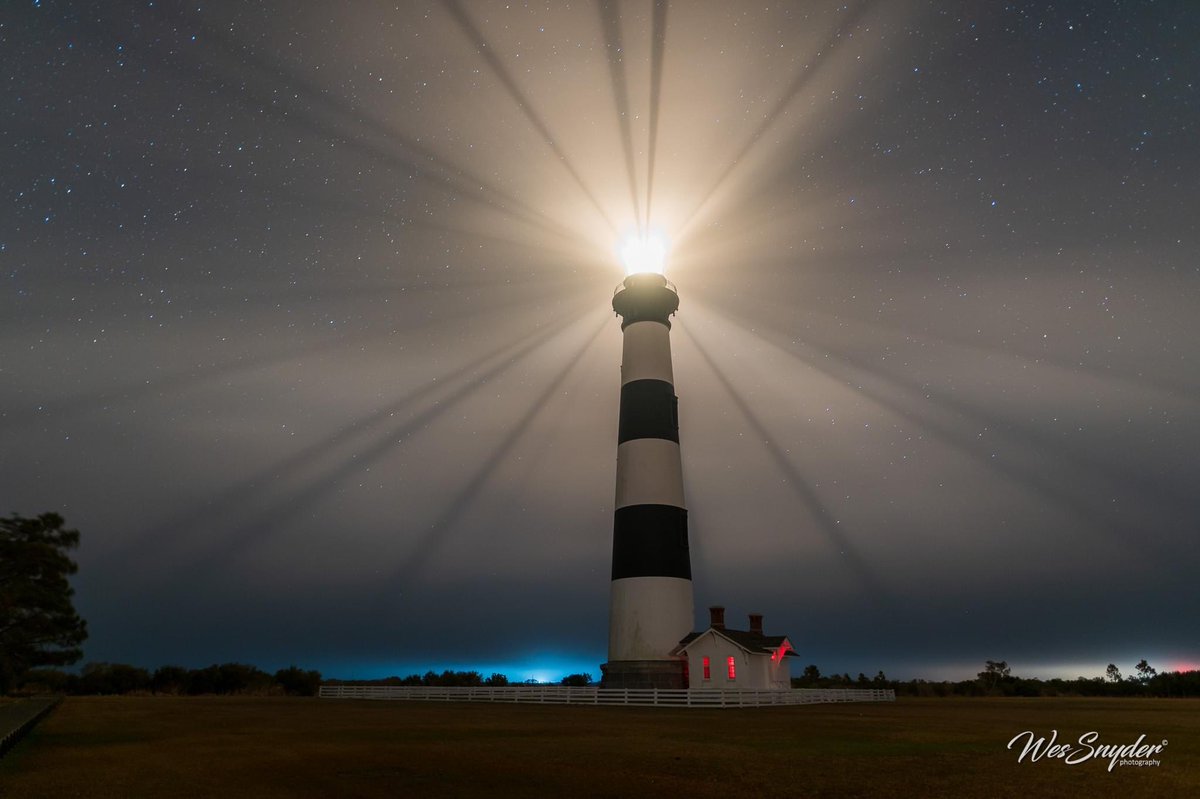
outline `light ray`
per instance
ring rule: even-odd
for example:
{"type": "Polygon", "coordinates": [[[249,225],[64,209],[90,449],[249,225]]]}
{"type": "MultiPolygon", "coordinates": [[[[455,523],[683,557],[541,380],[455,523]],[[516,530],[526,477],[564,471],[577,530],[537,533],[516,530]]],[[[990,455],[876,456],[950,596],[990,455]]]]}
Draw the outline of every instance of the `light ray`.
{"type": "MultiPolygon", "coordinates": [[[[578,232],[567,228],[544,212],[526,203],[482,176],[436,152],[342,98],[340,94],[325,90],[309,76],[264,58],[253,48],[243,46],[217,26],[206,26],[203,31],[205,39],[214,43],[216,50],[236,62],[236,69],[223,70],[221,63],[209,63],[206,70],[184,69],[178,55],[170,51],[161,52],[162,63],[175,69],[184,80],[209,84],[212,91],[221,91],[234,82],[240,85],[243,95],[258,109],[288,126],[302,125],[323,138],[359,153],[370,163],[388,165],[398,176],[415,174],[421,179],[443,187],[457,197],[522,221],[546,233],[568,242],[577,240],[578,232]],[[298,88],[300,92],[292,92],[293,102],[279,102],[290,94],[277,91],[281,85],[298,88]],[[222,69],[228,76],[225,82],[216,78],[222,69]],[[314,107],[324,110],[323,116],[314,111],[314,107]],[[374,140],[362,134],[362,130],[374,136],[374,140]],[[246,81],[247,73],[258,80],[246,81]],[[347,125],[360,127],[358,133],[347,125]]],[[[150,14],[161,13],[166,22],[180,24],[179,18],[152,8],[150,14]]]]}
{"type": "MultiPolygon", "coordinates": [[[[768,343],[816,371],[848,385],[886,411],[910,423],[986,468],[1003,476],[1012,484],[1018,486],[1087,523],[1087,529],[1103,532],[1111,545],[1121,550],[1131,566],[1136,562],[1144,568],[1169,564],[1177,555],[1177,551],[1138,530],[1130,529],[1074,493],[1063,490],[1062,482],[1053,478],[1062,473],[1055,470],[1037,472],[1028,467],[1020,468],[1003,459],[992,457],[994,445],[983,446],[975,434],[955,427],[948,420],[964,417],[975,420],[972,429],[990,426],[1002,438],[1021,438],[1027,436],[993,419],[981,420],[981,412],[974,408],[940,398],[933,400],[944,408],[942,414],[933,414],[919,410],[932,398],[925,394],[926,402],[900,403],[896,393],[911,395],[911,389],[892,379],[833,351],[805,343],[825,357],[807,357],[793,346],[784,346],[763,334],[760,323],[748,328],[749,319],[742,317],[740,326],[750,334],[768,343]],[[887,390],[873,385],[881,380],[889,385],[887,390]]],[[[1047,454],[1051,452],[1046,443],[1030,439],[1029,444],[1047,454]]],[[[729,316],[736,321],[737,315],[714,311],[718,315],[729,316]]],[[[1088,464],[1078,463],[1073,469],[1088,469],[1088,464]]],[[[1062,457],[1061,451],[1054,451],[1054,458],[1062,457]]]]}
{"type": "Polygon", "coordinates": [[[668,0],[654,0],[652,30],[652,47],[650,81],[649,128],[647,167],[646,213],[643,231],[650,228],[657,149],[663,70],[665,53],[668,0]]]}
{"type": "Polygon", "coordinates": [[[533,400],[528,409],[512,426],[507,434],[443,510],[433,523],[410,546],[410,553],[391,575],[387,582],[399,589],[401,595],[417,578],[465,512],[473,503],[494,472],[498,469],[546,406],[559,391],[566,379],[577,369],[584,356],[610,324],[606,314],[601,324],[559,371],[543,391],[533,400]]]}
{"type": "Polygon", "coordinates": [[[747,157],[784,112],[809,86],[816,76],[820,74],[830,55],[843,34],[859,22],[872,4],[872,0],[859,0],[847,13],[830,34],[824,46],[817,50],[811,61],[802,67],[762,121],[746,139],[741,148],[707,190],[701,194],[693,209],[685,218],[675,235],[679,240],[689,236],[709,204],[718,196],[725,184],[738,168],[744,164],[747,157]]]}
{"type": "Polygon", "coordinates": [[[888,598],[888,592],[853,542],[805,476],[775,441],[772,433],[753,411],[748,403],[707,350],[687,327],[681,324],[679,328],[686,334],[694,348],[761,441],[779,470],[787,477],[789,485],[817,521],[819,531],[857,580],[860,587],[877,606],[882,607],[888,598]]]}
{"type": "Polygon", "coordinates": [[[444,5],[451,17],[510,96],[514,103],[538,133],[542,141],[551,149],[557,160],[568,172],[613,235],[617,233],[616,225],[566,154],[544,120],[535,112],[533,104],[520,88],[509,71],[500,60],[486,38],[457,0],[444,0],[444,5]]]}
{"type": "Polygon", "coordinates": [[[597,0],[605,41],[605,50],[607,57],[618,123],[621,133],[621,138],[634,218],[638,225],[638,234],[642,233],[640,206],[637,187],[637,178],[634,163],[634,150],[631,126],[631,106],[627,88],[620,15],[615,0],[597,0]]]}

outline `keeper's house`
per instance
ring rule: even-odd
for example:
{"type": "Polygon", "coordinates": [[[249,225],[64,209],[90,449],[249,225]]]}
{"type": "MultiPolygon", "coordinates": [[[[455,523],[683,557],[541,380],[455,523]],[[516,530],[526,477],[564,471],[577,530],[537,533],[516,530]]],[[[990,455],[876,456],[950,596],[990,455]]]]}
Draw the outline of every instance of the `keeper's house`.
{"type": "Polygon", "coordinates": [[[724,607],[710,607],[710,627],[706,631],[689,633],[672,653],[679,657],[686,657],[688,664],[688,687],[693,690],[790,690],[790,668],[785,658],[795,652],[786,636],[765,636],[763,631],[761,614],[749,614],[749,631],[727,629],[724,624],[724,607]]]}

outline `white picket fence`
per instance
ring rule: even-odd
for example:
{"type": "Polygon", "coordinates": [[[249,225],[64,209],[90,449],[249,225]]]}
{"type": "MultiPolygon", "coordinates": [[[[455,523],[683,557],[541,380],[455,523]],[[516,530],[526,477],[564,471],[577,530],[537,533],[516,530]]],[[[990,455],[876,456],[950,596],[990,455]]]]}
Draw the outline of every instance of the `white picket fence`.
{"type": "Polygon", "coordinates": [[[21,699],[0,706],[0,758],[42,719],[52,711],[62,700],[62,696],[44,696],[21,699]]]}
{"type": "Polygon", "coordinates": [[[896,700],[893,689],[817,689],[716,691],[651,689],[603,689],[595,687],[571,687],[548,685],[526,685],[499,687],[350,686],[325,685],[320,688],[319,697],[330,699],[356,699],[406,701],[479,702],[637,706],[696,707],[755,707],[845,702],[885,702],[896,700]]]}

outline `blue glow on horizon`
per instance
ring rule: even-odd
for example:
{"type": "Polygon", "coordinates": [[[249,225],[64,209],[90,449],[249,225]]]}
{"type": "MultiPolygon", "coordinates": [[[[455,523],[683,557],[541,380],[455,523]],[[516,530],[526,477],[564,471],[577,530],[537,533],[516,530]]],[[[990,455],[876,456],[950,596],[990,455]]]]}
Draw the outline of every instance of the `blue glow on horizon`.
{"type": "Polygon", "coordinates": [[[404,677],[415,674],[422,675],[430,671],[440,674],[444,671],[478,671],[485,680],[494,673],[504,674],[512,684],[533,680],[543,683],[557,683],[568,674],[589,673],[597,683],[601,677],[599,665],[605,660],[600,656],[572,655],[550,652],[540,652],[505,660],[474,663],[447,659],[421,662],[368,660],[327,662],[314,665],[326,679],[383,679],[389,677],[404,677]]]}

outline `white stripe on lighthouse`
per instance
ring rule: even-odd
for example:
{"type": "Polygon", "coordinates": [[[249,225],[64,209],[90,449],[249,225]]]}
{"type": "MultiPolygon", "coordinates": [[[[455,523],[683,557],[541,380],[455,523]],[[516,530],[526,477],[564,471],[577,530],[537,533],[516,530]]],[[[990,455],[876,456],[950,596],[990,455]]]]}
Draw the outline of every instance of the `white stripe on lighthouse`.
{"type": "Polygon", "coordinates": [[[657,438],[641,438],[624,442],[618,446],[615,508],[641,504],[659,504],[685,508],[679,446],[676,442],[657,438]]]}
{"type": "Polygon", "coordinates": [[[614,661],[663,660],[693,627],[693,590],[691,580],[671,577],[632,577],[611,581],[609,659],[614,661]]]}
{"type": "Polygon", "coordinates": [[[673,375],[669,333],[669,329],[665,324],[655,321],[642,321],[627,325],[624,330],[622,362],[622,384],[642,379],[654,379],[673,384],[673,375]]]}

